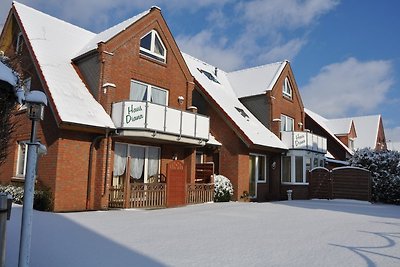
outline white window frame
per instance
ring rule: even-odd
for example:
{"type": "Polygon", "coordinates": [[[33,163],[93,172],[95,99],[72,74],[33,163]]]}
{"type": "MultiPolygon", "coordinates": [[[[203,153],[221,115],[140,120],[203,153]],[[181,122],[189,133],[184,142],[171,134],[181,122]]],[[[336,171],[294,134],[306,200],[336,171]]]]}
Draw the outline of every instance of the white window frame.
{"type": "MultiPolygon", "coordinates": [[[[268,172],[267,165],[268,167],[267,161],[268,159],[266,155],[262,154],[254,153],[250,153],[249,156],[249,160],[250,162],[250,157],[255,157],[255,170],[254,174],[256,178],[255,185],[255,194],[249,197],[257,197],[257,188],[258,183],[266,183],[268,174],[266,173],[268,172]],[[261,180],[259,179],[258,170],[259,158],[262,157],[264,158],[264,167],[263,165],[264,171],[264,175],[263,180],[261,180]]],[[[252,177],[249,176],[249,185],[250,187],[250,182],[252,177]]],[[[251,168],[251,166],[248,167],[251,168]]]]}
{"type": "MultiPolygon", "coordinates": [[[[146,86],[146,93],[147,97],[146,100],[135,100],[130,98],[130,100],[139,101],[145,101],[150,102],[155,104],[159,104],[151,101],[152,88],[164,91],[166,92],[166,101],[165,106],[168,106],[169,100],[169,91],[163,88],[161,88],[157,86],[152,85],[142,82],[135,80],[131,80],[131,84],[133,83],[137,83],[142,85],[145,86],[146,86]]],[[[132,85],[130,89],[131,91],[132,89],[132,85]]]]}
{"type": "Polygon", "coordinates": [[[287,154],[281,157],[281,183],[283,184],[300,185],[307,185],[309,184],[307,180],[307,160],[305,159],[309,158],[311,162],[310,169],[311,170],[317,167],[322,167],[320,166],[324,161],[324,154],[312,153],[310,151],[304,150],[290,150],[287,154]],[[290,175],[290,182],[283,181],[283,176],[282,178],[284,164],[283,163],[283,157],[290,157],[290,163],[291,161],[290,168],[291,168],[290,175]],[[303,173],[302,182],[296,182],[296,157],[302,157],[302,163],[303,173]]]}
{"type": "Polygon", "coordinates": [[[18,146],[17,151],[17,160],[16,169],[15,173],[18,178],[25,178],[26,172],[27,163],[28,145],[29,140],[21,140],[23,141],[18,141],[17,146],[18,146]],[[23,163],[21,162],[21,157],[22,149],[21,145],[25,147],[25,151],[23,163]],[[22,173],[19,173],[21,163],[22,164],[23,164],[22,169],[22,173]]]}
{"type": "Polygon", "coordinates": [[[292,99],[292,94],[293,92],[292,87],[290,81],[288,77],[286,77],[283,83],[282,89],[283,95],[284,96],[288,98],[292,99]]]}
{"type": "Polygon", "coordinates": [[[283,114],[281,114],[281,129],[279,130],[283,131],[287,131],[291,132],[294,131],[294,125],[295,121],[294,118],[291,117],[283,114]],[[288,129],[288,121],[292,121],[292,129],[288,129]]]}
{"type": "Polygon", "coordinates": [[[139,42],[140,49],[141,53],[141,54],[156,60],[166,63],[167,51],[167,50],[162,40],[156,30],[151,30],[151,31],[147,33],[140,38],[140,41],[149,34],[151,34],[151,37],[150,50],[141,46],[139,42]],[[164,54],[162,55],[155,52],[155,42],[156,38],[158,38],[162,47],[164,50],[164,54]]]}
{"type": "Polygon", "coordinates": [[[19,32],[17,36],[16,42],[15,53],[15,54],[19,54],[22,50],[23,43],[24,41],[22,32],[19,32]]]}
{"type": "Polygon", "coordinates": [[[355,150],[354,147],[354,138],[349,138],[348,145],[349,148],[354,151],[355,150]]]}

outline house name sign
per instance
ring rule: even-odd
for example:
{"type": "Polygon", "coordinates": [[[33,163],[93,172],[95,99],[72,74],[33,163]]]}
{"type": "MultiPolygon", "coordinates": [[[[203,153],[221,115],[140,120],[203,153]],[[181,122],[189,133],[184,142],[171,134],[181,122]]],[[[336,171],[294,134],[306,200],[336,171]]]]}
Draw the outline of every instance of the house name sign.
{"type": "Polygon", "coordinates": [[[304,147],[306,144],[306,135],[304,134],[297,133],[294,137],[294,147],[304,147]]]}
{"type": "Polygon", "coordinates": [[[139,124],[143,124],[144,122],[144,108],[140,105],[134,106],[133,104],[129,104],[131,105],[125,106],[125,125],[139,126],[137,125],[139,124]]]}

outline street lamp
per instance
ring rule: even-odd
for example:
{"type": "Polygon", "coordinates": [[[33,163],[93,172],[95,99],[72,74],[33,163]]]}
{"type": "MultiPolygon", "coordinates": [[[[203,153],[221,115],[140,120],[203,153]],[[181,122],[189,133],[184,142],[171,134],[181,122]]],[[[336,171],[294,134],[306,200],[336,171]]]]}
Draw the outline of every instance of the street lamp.
{"type": "Polygon", "coordinates": [[[47,106],[47,99],[45,94],[40,91],[31,91],[25,94],[25,103],[27,107],[28,118],[32,121],[32,125],[30,142],[28,143],[26,172],[25,179],[24,188],[23,209],[21,227],[21,231],[19,253],[19,267],[29,267],[31,242],[32,221],[34,194],[34,190],[36,170],[38,154],[42,154],[46,152],[45,146],[36,141],[36,122],[43,119],[44,111],[44,106],[47,106]]]}

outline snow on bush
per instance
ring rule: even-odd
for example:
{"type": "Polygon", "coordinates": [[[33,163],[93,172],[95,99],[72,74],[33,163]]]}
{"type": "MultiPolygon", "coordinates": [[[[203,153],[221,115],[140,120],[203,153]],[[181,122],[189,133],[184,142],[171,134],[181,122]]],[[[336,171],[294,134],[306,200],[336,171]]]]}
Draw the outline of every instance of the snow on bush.
{"type": "Polygon", "coordinates": [[[217,202],[226,202],[230,201],[231,197],[233,194],[233,187],[229,179],[222,175],[216,175],[214,178],[214,201],[217,202]]]}
{"type": "MultiPolygon", "coordinates": [[[[40,210],[43,211],[47,211],[51,210],[51,195],[50,191],[46,190],[35,190],[34,195],[34,203],[33,205],[34,209],[40,210]]],[[[3,192],[9,195],[11,195],[13,202],[17,204],[23,204],[23,199],[24,191],[23,187],[20,187],[12,185],[0,185],[0,192],[3,192]]]]}
{"type": "Polygon", "coordinates": [[[372,199],[373,201],[389,203],[400,205],[400,152],[394,151],[376,151],[369,149],[362,149],[355,152],[349,163],[353,166],[365,168],[371,171],[372,181],[372,199]]]}

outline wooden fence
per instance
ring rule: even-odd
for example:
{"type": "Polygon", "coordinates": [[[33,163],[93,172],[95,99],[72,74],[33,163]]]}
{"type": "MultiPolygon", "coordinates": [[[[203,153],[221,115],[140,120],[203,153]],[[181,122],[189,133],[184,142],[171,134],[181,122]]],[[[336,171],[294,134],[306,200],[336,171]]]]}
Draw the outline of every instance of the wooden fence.
{"type": "Polygon", "coordinates": [[[123,186],[114,186],[109,189],[109,207],[112,208],[160,208],[166,206],[166,183],[134,183],[130,185],[130,195],[129,199],[125,199],[125,194],[123,186]]]}
{"type": "Polygon", "coordinates": [[[353,167],[338,167],[330,171],[324,168],[316,168],[311,171],[310,175],[309,192],[310,198],[324,198],[329,199],[338,198],[362,200],[371,201],[371,175],[369,171],[365,169],[353,167]]]}
{"type": "Polygon", "coordinates": [[[203,184],[197,183],[193,184],[187,184],[187,199],[186,203],[189,204],[196,204],[201,203],[212,202],[214,199],[214,184],[210,183],[203,184]]]}
{"type": "Polygon", "coordinates": [[[214,173],[214,163],[210,162],[212,163],[206,163],[196,164],[195,179],[196,183],[212,183],[212,177],[214,173]]]}

